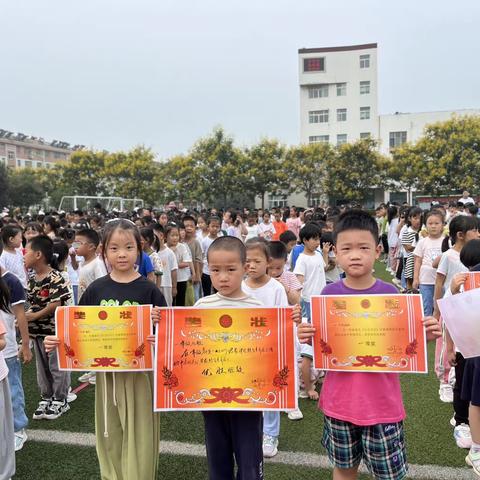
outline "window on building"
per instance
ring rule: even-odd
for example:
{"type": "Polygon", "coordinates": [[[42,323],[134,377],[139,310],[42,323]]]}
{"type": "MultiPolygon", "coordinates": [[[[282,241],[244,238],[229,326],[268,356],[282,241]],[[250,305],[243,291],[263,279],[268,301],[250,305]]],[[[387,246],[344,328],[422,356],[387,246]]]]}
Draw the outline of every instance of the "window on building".
{"type": "Polygon", "coordinates": [[[28,160],[25,160],[25,167],[30,168],[32,168],[32,161],[28,160]]]}
{"type": "Polygon", "coordinates": [[[310,99],[317,98],[328,97],[328,89],[329,85],[327,84],[320,84],[322,85],[317,85],[309,87],[308,90],[309,97],[310,99]]]}
{"type": "Polygon", "coordinates": [[[276,195],[270,195],[270,193],[268,197],[269,203],[269,209],[271,209],[277,207],[283,207],[287,206],[287,196],[286,194],[276,195]]]}
{"type": "Polygon", "coordinates": [[[304,72],[324,72],[325,70],[325,57],[319,57],[317,58],[305,58],[303,61],[304,72]]]}
{"type": "Polygon", "coordinates": [[[37,162],[36,164],[37,168],[41,168],[42,166],[42,162],[37,162]]]}
{"type": "Polygon", "coordinates": [[[19,158],[17,161],[17,167],[21,167],[22,166],[21,161],[19,158]]]}
{"type": "Polygon", "coordinates": [[[339,122],[346,121],[347,119],[347,109],[337,109],[337,121],[339,122]]]}
{"type": "Polygon", "coordinates": [[[370,108],[369,106],[367,107],[360,107],[360,118],[361,120],[370,119],[370,108]]]}
{"type": "Polygon", "coordinates": [[[347,143],[347,134],[337,134],[337,146],[343,145],[343,144],[347,143]]]}
{"type": "Polygon", "coordinates": [[[363,54],[365,55],[360,55],[360,68],[369,68],[370,66],[370,54],[363,54]]]}
{"type": "Polygon", "coordinates": [[[315,111],[309,111],[309,123],[327,123],[329,120],[329,110],[319,110],[315,111]]]}
{"type": "Polygon", "coordinates": [[[347,84],[345,83],[337,83],[336,86],[337,92],[337,96],[346,96],[346,92],[347,84]]]}
{"type": "Polygon", "coordinates": [[[50,168],[50,163],[46,162],[45,164],[45,168],[48,168],[46,169],[50,168]]]}
{"type": "Polygon", "coordinates": [[[7,155],[8,160],[15,160],[15,152],[13,151],[9,151],[8,150],[7,155]]]}
{"type": "Polygon", "coordinates": [[[362,95],[366,94],[370,94],[370,81],[361,81],[360,84],[360,94],[362,95]]]}
{"type": "Polygon", "coordinates": [[[314,193],[311,195],[310,202],[310,206],[318,206],[324,201],[324,197],[319,193],[314,193]]]}
{"type": "Polygon", "coordinates": [[[329,141],[329,135],[319,135],[315,136],[309,136],[309,143],[328,143],[329,141]]]}
{"type": "Polygon", "coordinates": [[[397,147],[407,142],[407,132],[405,131],[398,131],[396,132],[390,132],[389,135],[389,145],[390,149],[397,147]]]}
{"type": "Polygon", "coordinates": [[[366,139],[371,138],[371,133],[369,132],[363,132],[361,133],[360,134],[360,139],[366,139]]]}

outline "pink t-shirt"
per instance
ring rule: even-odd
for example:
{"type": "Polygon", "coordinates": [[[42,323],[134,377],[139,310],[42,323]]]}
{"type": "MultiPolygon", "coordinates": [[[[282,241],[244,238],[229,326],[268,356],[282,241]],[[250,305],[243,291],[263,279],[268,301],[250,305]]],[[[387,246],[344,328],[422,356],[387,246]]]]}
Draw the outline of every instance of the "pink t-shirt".
{"type": "Polygon", "coordinates": [[[432,267],[432,264],[435,259],[442,254],[441,248],[443,240],[443,236],[435,239],[428,237],[421,238],[417,244],[414,251],[414,255],[422,258],[422,263],[419,275],[419,283],[425,285],[434,285],[436,280],[436,269],[432,267]]]}
{"type": "Polygon", "coordinates": [[[286,222],[288,230],[292,231],[297,237],[298,239],[300,228],[302,223],[299,217],[294,217],[296,218],[287,218],[286,222]]]}
{"type": "MultiPolygon", "coordinates": [[[[0,350],[0,382],[8,376],[8,368],[7,366],[2,352],[0,350]]],[[[0,336],[6,334],[6,328],[2,320],[0,320],[0,336]]]]}
{"type": "MultiPolygon", "coordinates": [[[[326,416],[345,421],[362,426],[400,422],[405,418],[405,414],[399,377],[397,373],[388,373],[338,372],[328,371],[322,388],[319,403],[319,407],[326,416]]],[[[395,287],[380,280],[367,290],[355,290],[348,287],[341,280],[325,287],[322,292],[323,295],[346,295],[399,294],[395,287]]]]}

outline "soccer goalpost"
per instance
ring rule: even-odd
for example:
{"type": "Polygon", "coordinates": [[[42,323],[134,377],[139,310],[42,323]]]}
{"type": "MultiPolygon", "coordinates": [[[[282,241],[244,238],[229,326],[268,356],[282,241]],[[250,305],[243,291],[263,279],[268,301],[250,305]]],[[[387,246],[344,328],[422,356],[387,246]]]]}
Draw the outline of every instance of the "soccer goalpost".
{"type": "Polygon", "coordinates": [[[96,204],[100,204],[105,210],[110,211],[114,209],[121,211],[133,210],[135,208],[140,208],[144,206],[144,200],[135,198],[131,199],[119,197],[91,196],[62,196],[59,206],[59,211],[64,210],[62,211],[85,210],[92,210],[96,204]]]}

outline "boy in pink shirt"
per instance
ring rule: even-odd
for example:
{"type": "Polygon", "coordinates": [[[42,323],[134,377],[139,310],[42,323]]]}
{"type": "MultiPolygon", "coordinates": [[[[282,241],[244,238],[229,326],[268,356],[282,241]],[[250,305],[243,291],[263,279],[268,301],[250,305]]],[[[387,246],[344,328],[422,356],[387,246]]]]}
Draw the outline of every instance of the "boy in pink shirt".
{"type": "MultiPolygon", "coordinates": [[[[407,469],[403,424],[405,413],[398,374],[390,373],[334,372],[329,370],[326,375],[319,402],[319,407],[325,415],[324,429],[322,442],[334,467],[333,480],[348,480],[357,478],[359,464],[363,461],[375,479],[390,480],[400,480],[406,477],[407,469]]],[[[375,219],[366,212],[352,209],[341,216],[334,230],[335,251],[338,263],[345,272],[347,278],[326,286],[322,291],[323,295],[374,294],[398,294],[395,287],[373,277],[372,269],[381,252],[381,248],[378,244],[378,227],[375,219]]],[[[298,337],[301,343],[310,343],[316,329],[309,324],[300,324],[298,328],[298,337]]],[[[424,321],[427,332],[427,338],[433,338],[441,335],[441,330],[437,321],[432,317],[427,317],[424,321]]]]}

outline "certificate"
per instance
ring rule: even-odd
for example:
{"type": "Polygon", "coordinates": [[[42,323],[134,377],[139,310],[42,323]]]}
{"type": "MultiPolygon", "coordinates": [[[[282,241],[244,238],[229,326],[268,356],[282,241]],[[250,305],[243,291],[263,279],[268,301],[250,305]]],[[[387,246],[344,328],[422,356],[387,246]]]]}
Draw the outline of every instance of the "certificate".
{"type": "Polygon", "coordinates": [[[423,324],[423,309],[420,295],[333,295],[329,296],[314,296],[311,301],[312,323],[317,329],[313,340],[315,368],[325,370],[371,372],[427,373],[428,369],[426,354],[426,336],[423,324]]]}
{"type": "Polygon", "coordinates": [[[441,315],[458,351],[462,354],[464,358],[470,358],[480,356],[480,323],[479,319],[480,303],[480,291],[475,288],[468,291],[440,299],[437,301],[441,315]]]}
{"type": "Polygon", "coordinates": [[[152,333],[151,306],[120,306],[116,307],[76,306],[74,307],[60,307],[56,309],[55,321],[56,325],[56,334],[60,340],[60,344],[57,350],[60,370],[79,371],[142,371],[153,370],[153,361],[152,348],[146,341],[146,337],[152,333]]]}
{"type": "Polygon", "coordinates": [[[468,272],[466,281],[464,285],[464,291],[467,291],[475,289],[480,288],[480,272],[468,272]]]}
{"type": "Polygon", "coordinates": [[[163,308],[156,336],[155,383],[155,410],[291,410],[297,408],[297,389],[294,327],[291,308],[163,308]]]}

